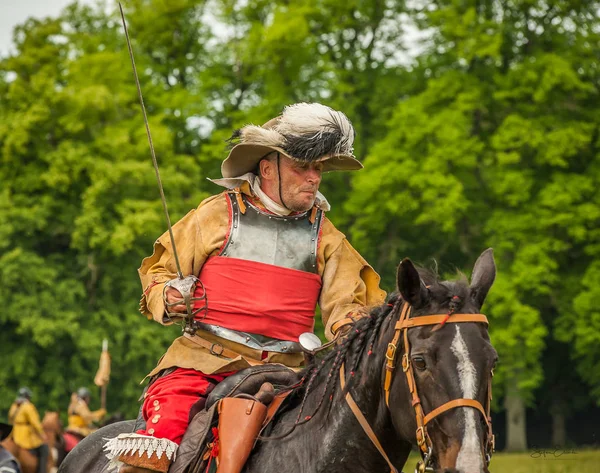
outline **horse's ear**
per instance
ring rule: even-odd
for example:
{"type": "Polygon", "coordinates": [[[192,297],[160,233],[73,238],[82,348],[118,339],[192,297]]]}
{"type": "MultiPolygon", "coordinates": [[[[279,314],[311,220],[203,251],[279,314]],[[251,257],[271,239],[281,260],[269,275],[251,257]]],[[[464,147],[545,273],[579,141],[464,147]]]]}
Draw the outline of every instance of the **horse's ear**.
{"type": "Polygon", "coordinates": [[[471,280],[470,293],[472,298],[479,308],[482,306],[489,291],[495,279],[496,272],[496,268],[493,256],[493,248],[488,248],[478,258],[474,266],[471,280]]]}
{"type": "Polygon", "coordinates": [[[421,307],[427,300],[427,290],[420,277],[418,272],[410,259],[406,258],[399,265],[397,273],[397,287],[401,294],[404,301],[405,301],[414,307],[421,307]]]}

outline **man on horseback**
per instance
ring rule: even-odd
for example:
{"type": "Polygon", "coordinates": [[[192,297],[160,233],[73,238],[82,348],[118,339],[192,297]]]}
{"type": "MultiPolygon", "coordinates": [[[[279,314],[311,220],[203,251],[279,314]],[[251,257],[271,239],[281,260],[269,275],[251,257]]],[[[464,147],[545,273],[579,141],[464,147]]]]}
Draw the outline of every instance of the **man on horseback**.
{"type": "Polygon", "coordinates": [[[38,473],[46,473],[46,467],[48,459],[49,450],[46,444],[46,436],[41,423],[37,409],[31,401],[32,393],[30,389],[26,387],[19,388],[17,397],[11,406],[9,412],[9,420],[13,425],[12,439],[19,447],[29,450],[38,457],[38,473]]]}
{"type": "MultiPolygon", "coordinates": [[[[300,103],[285,108],[282,114],[261,126],[247,125],[232,136],[233,147],[221,167],[223,178],[212,181],[227,189],[222,193],[208,198],[173,226],[173,232],[183,273],[200,278],[191,289],[193,324],[188,319],[185,336],[177,338],[149,375],[152,379],[144,396],[142,411],[146,426],[135,434],[118,436],[107,445],[108,455],[127,465],[120,472],[167,471],[193,413],[202,408],[209,392],[226,377],[244,368],[265,363],[278,363],[298,369],[305,359],[298,342],[301,333],[313,331],[316,304],[320,306],[327,339],[333,338],[352,317],[361,317],[363,307],[383,303],[386,294],[379,287],[379,276],[324,215],[331,206],[318,190],[323,172],[361,169],[362,165],[353,155],[354,128],[344,114],[319,104],[300,103]]],[[[180,291],[172,286],[177,279],[174,254],[168,233],[164,233],[155,244],[153,254],[142,261],[139,272],[143,288],[140,310],[149,318],[165,325],[184,321],[189,312],[180,291]]],[[[236,431],[237,439],[252,444],[258,433],[256,427],[236,431]]],[[[232,446],[221,441],[220,452],[235,457],[232,446]]],[[[237,467],[223,473],[238,473],[244,462],[242,457],[237,467]]],[[[238,413],[226,412],[235,418],[238,413]]]]}
{"type": "Polygon", "coordinates": [[[67,432],[75,433],[83,438],[90,434],[94,429],[93,422],[97,422],[103,418],[106,413],[105,409],[101,409],[91,412],[88,406],[91,399],[91,393],[86,387],[80,387],[77,392],[72,394],[70,403],[68,409],[68,421],[67,432]]]}
{"type": "MultiPolygon", "coordinates": [[[[18,463],[16,459],[7,449],[0,445],[0,473],[21,473],[18,463]]],[[[10,435],[12,428],[12,426],[3,422],[0,422],[0,442],[2,441],[10,435]]]]}

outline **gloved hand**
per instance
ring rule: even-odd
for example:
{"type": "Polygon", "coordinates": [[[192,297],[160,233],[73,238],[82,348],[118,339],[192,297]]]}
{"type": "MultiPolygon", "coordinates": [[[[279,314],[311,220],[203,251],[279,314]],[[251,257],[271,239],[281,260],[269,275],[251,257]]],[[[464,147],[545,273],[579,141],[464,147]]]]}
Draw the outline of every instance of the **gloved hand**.
{"type": "Polygon", "coordinates": [[[174,279],[166,282],[163,291],[163,301],[167,304],[173,304],[175,305],[166,307],[166,312],[169,313],[183,314],[184,317],[187,313],[187,309],[183,295],[189,295],[191,305],[195,301],[194,294],[197,283],[201,284],[197,277],[190,275],[180,279],[174,279]]]}
{"type": "Polygon", "coordinates": [[[181,293],[176,289],[172,287],[168,287],[165,291],[164,297],[166,302],[170,304],[175,303],[181,301],[181,304],[174,305],[168,308],[168,312],[174,312],[183,314],[187,313],[187,309],[185,303],[183,303],[183,297],[181,293]]]}

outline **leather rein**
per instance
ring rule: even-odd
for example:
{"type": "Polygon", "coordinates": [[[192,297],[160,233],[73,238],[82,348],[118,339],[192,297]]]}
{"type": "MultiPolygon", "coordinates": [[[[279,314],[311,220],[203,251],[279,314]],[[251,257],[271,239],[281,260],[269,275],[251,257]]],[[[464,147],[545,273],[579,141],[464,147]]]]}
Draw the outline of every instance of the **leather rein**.
{"type": "MultiPolygon", "coordinates": [[[[491,379],[493,375],[493,370],[488,382],[485,408],[478,400],[461,398],[446,402],[425,415],[422,406],[418,393],[413,368],[410,357],[410,346],[408,336],[408,330],[415,327],[438,325],[442,326],[447,323],[483,323],[489,325],[486,315],[480,314],[446,314],[421,316],[410,318],[412,308],[408,303],[402,302],[401,313],[399,319],[395,324],[394,335],[386,350],[385,378],[384,383],[385,402],[389,409],[389,399],[392,380],[396,366],[398,347],[401,337],[403,337],[402,369],[406,376],[408,385],[412,398],[412,404],[415,410],[417,428],[416,433],[416,438],[422,460],[418,462],[415,472],[421,473],[434,470],[429,466],[432,455],[432,442],[427,430],[427,424],[440,415],[454,408],[463,407],[473,408],[482,414],[487,427],[485,443],[486,455],[486,461],[488,465],[495,447],[495,441],[492,429],[491,416],[492,384],[491,379]]],[[[382,447],[376,435],[349,392],[345,395],[346,401],[365,432],[388,464],[392,473],[398,473],[396,469],[382,447]]],[[[345,386],[345,367],[343,363],[340,369],[340,385],[343,390],[345,386]]]]}

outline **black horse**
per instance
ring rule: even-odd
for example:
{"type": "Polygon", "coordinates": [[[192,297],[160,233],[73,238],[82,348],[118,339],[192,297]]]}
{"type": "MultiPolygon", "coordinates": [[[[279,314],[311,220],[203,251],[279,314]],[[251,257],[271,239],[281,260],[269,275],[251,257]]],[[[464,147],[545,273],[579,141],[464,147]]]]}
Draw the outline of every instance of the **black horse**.
{"type": "MultiPolygon", "coordinates": [[[[413,327],[405,336],[397,337],[396,324],[409,303],[412,309],[411,320],[433,314],[477,314],[495,278],[495,267],[491,248],[482,253],[475,265],[470,286],[465,277],[456,281],[438,281],[434,275],[415,268],[409,259],[401,262],[397,277],[399,294],[392,296],[386,305],[372,309],[369,316],[357,321],[343,341],[325,355],[317,358],[304,374],[305,381],[296,394],[294,406],[276,417],[268,438],[258,442],[245,467],[244,472],[279,473],[283,471],[327,473],[389,471],[390,467],[363,429],[348,404],[346,394],[350,393],[394,468],[401,470],[411,450],[417,446],[417,422],[414,399],[417,392],[424,415],[453,400],[465,401],[433,417],[425,427],[427,442],[420,442],[431,449],[423,448],[427,461],[419,467],[446,473],[488,473],[491,433],[486,427],[486,412],[467,403],[487,406],[491,375],[497,356],[488,336],[487,324],[469,319],[483,316],[463,316],[463,322],[413,327]],[[397,368],[390,370],[390,342],[397,343],[397,368]],[[385,374],[390,371],[388,389],[389,403],[386,403],[385,374]],[[343,389],[340,385],[340,371],[343,371],[346,384],[343,389]],[[410,346],[410,352],[404,355],[405,339],[410,346]],[[405,373],[413,373],[414,384],[410,382],[405,373]],[[412,394],[408,384],[415,385],[412,394]]],[[[58,473],[105,472],[108,463],[101,448],[107,439],[132,430],[133,420],[109,425],[87,437],[69,454],[58,473]]]]}

